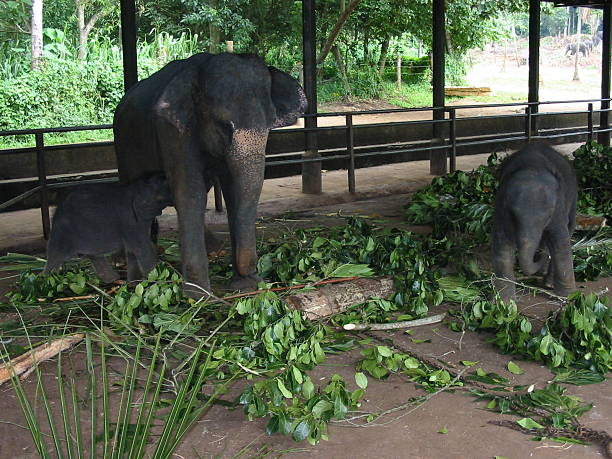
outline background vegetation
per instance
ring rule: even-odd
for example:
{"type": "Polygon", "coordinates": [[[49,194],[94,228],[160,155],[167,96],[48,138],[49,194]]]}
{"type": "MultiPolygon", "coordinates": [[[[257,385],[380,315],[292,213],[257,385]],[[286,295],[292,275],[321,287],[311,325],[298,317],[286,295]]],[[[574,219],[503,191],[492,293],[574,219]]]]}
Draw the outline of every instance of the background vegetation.
{"type": "MultiPolygon", "coordinates": [[[[123,93],[119,15],[119,4],[111,0],[0,0],[0,130],[109,123],[115,107],[123,93]],[[36,61],[32,58],[32,2],[43,2],[42,57],[36,61]]],[[[422,106],[431,104],[430,84],[431,0],[321,0],[316,3],[319,93],[319,102],[369,98],[382,98],[403,106],[422,106]],[[402,59],[402,87],[397,89],[395,64],[398,54],[402,59]]],[[[256,52],[268,62],[299,77],[301,69],[301,2],[292,0],[155,0],[137,0],[139,77],[143,79],[173,59],[183,58],[202,51],[224,52],[226,40],[234,40],[235,52],[256,52]]],[[[466,71],[466,52],[484,44],[527,33],[526,0],[448,0],[447,5],[447,78],[450,84],[461,84],[466,71]]],[[[566,8],[549,8],[544,11],[542,25],[544,35],[571,33],[573,13],[566,8]]],[[[583,33],[592,33],[597,24],[597,16],[583,23],[583,33]]]]}

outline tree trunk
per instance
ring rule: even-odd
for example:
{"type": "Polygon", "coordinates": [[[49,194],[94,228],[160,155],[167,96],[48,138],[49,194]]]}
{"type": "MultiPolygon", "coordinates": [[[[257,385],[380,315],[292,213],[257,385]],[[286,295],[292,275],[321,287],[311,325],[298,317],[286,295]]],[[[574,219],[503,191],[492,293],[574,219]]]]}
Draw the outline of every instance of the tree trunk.
{"type": "Polygon", "coordinates": [[[364,31],[363,50],[363,54],[364,64],[369,65],[369,32],[367,29],[364,31]]]}
{"type": "Polygon", "coordinates": [[[381,45],[381,49],[379,61],[379,67],[378,72],[379,78],[382,78],[383,76],[386,64],[387,57],[390,40],[389,38],[386,38],[381,45]]]}
{"type": "Polygon", "coordinates": [[[580,81],[579,70],[579,56],[580,52],[581,26],[581,18],[580,9],[578,6],[577,11],[577,29],[575,42],[576,44],[576,49],[574,66],[574,70],[573,81],[580,81]]]}
{"type": "Polygon", "coordinates": [[[361,2],[361,0],[352,0],[342,13],[334,26],[321,51],[317,60],[317,65],[320,65],[325,59],[329,53],[335,41],[351,13],[354,11],[361,2]]]}
{"type": "Polygon", "coordinates": [[[37,69],[41,67],[42,63],[43,41],[43,0],[32,0],[31,21],[31,46],[32,68],[37,69]]]}
{"type": "Polygon", "coordinates": [[[338,48],[335,44],[331,50],[335,60],[341,76],[345,90],[346,98],[350,99],[352,96],[352,91],[348,79],[342,57],[338,48]]]}
{"type": "Polygon", "coordinates": [[[79,40],[78,59],[83,62],[86,58],[87,52],[87,43],[88,37],[98,20],[103,17],[106,13],[104,10],[100,10],[94,13],[86,23],[85,20],[85,6],[82,0],[75,0],[77,17],[77,22],[79,34],[79,40]]]}

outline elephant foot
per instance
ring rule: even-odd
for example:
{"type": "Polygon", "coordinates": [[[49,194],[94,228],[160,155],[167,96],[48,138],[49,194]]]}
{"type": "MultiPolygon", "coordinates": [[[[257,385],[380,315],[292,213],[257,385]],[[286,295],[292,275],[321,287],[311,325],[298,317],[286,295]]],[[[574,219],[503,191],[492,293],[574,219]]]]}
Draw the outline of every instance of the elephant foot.
{"type": "Polygon", "coordinates": [[[262,278],[256,274],[253,274],[245,276],[234,275],[229,285],[229,289],[233,291],[251,291],[256,290],[259,282],[262,282],[262,278]]]}
{"type": "Polygon", "coordinates": [[[575,286],[571,288],[565,287],[555,287],[554,291],[556,295],[562,297],[566,297],[568,296],[575,291],[576,291],[576,287],[575,286]]]}

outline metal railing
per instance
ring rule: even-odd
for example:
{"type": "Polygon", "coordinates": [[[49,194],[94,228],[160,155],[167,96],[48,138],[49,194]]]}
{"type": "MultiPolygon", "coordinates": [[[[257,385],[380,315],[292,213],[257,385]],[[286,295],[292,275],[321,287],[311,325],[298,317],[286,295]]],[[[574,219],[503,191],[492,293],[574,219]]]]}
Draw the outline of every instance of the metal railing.
{"type": "MultiPolygon", "coordinates": [[[[451,173],[456,170],[457,148],[505,142],[528,141],[539,139],[586,136],[588,140],[593,140],[596,134],[608,133],[612,131],[609,126],[595,127],[593,119],[595,113],[606,113],[612,111],[610,108],[593,109],[593,103],[598,102],[603,106],[608,105],[611,99],[588,99],[586,100],[554,101],[530,103],[524,102],[500,104],[467,105],[448,107],[431,107],[400,109],[321,113],[310,115],[305,115],[319,118],[332,117],[344,117],[344,125],[339,125],[310,128],[297,128],[283,129],[284,132],[319,132],[337,130],[344,130],[346,134],[344,153],[335,153],[314,158],[278,159],[273,154],[267,157],[266,168],[288,165],[324,162],[336,160],[347,160],[347,170],[348,192],[356,193],[355,168],[356,159],[377,156],[381,157],[401,154],[445,151],[451,173]],[[437,145],[389,148],[377,151],[356,152],[354,118],[364,115],[418,112],[432,112],[436,110],[443,110],[446,118],[438,120],[429,119],[365,124],[359,124],[358,128],[394,126],[440,125],[448,128],[448,134],[437,145]],[[473,136],[460,138],[457,134],[459,124],[470,120],[501,119],[524,118],[524,132],[504,132],[497,135],[491,134],[482,139],[473,136]],[[548,116],[571,115],[586,114],[586,126],[576,126],[560,129],[538,129],[538,119],[548,116]],[[488,108],[517,107],[524,107],[524,113],[457,117],[457,111],[488,108]],[[540,107],[556,104],[575,104],[587,103],[587,110],[540,112],[540,107]]],[[[94,125],[57,128],[50,128],[0,131],[0,136],[34,135],[35,146],[31,147],[0,150],[0,155],[35,153],[38,185],[23,193],[0,204],[1,211],[37,193],[40,195],[41,214],[44,238],[48,238],[50,229],[49,190],[87,183],[96,183],[117,181],[117,177],[98,178],[75,181],[61,181],[54,183],[48,183],[46,163],[46,155],[52,151],[113,145],[112,141],[59,145],[44,145],[44,134],[55,133],[112,129],[112,125],[94,125]]],[[[214,184],[216,210],[222,210],[221,191],[217,180],[214,184]]],[[[417,142],[402,142],[404,145],[417,142]]],[[[366,146],[374,147],[378,144],[371,144],[366,146]]]]}

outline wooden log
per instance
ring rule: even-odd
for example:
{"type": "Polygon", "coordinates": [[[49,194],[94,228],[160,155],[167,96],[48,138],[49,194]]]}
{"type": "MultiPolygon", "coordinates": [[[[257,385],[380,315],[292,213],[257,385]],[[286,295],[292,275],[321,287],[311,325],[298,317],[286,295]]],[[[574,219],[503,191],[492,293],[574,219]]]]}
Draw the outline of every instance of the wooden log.
{"type": "Polygon", "coordinates": [[[445,87],[445,96],[486,96],[491,95],[491,91],[490,87],[445,87]]]}
{"type": "Polygon", "coordinates": [[[606,219],[605,217],[589,215],[581,214],[576,214],[576,229],[581,230],[596,230],[605,226],[606,224],[606,219]]]}
{"type": "Polygon", "coordinates": [[[12,375],[20,376],[24,378],[31,373],[40,362],[50,359],[56,355],[83,340],[85,335],[81,333],[70,335],[47,342],[16,358],[7,363],[0,366],[0,385],[11,379],[12,375]]]}
{"type": "Polygon", "coordinates": [[[304,311],[308,319],[312,320],[328,316],[345,310],[350,307],[364,302],[373,298],[387,298],[395,292],[393,279],[389,277],[381,277],[377,278],[361,278],[339,284],[332,284],[313,290],[285,297],[285,302],[292,308],[304,311]]]}

